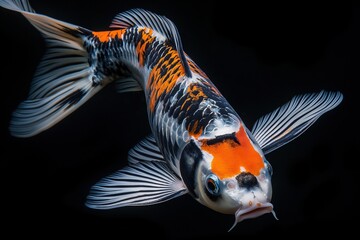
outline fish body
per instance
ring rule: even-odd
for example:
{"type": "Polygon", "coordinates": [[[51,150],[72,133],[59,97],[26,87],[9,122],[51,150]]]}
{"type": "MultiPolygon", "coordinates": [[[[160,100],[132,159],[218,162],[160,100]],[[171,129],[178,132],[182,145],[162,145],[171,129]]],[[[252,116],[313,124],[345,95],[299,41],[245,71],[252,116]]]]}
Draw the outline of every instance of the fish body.
{"type": "Polygon", "coordinates": [[[160,203],[187,193],[202,204],[218,212],[235,215],[235,225],[245,219],[257,217],[267,213],[275,214],[271,203],[272,191],[271,179],[272,169],[265,155],[298,137],[323,114],[339,105],[343,98],[340,92],[323,91],[296,96],[282,106],[260,118],[250,131],[234,109],[207,76],[183,50],[180,35],[175,25],[167,18],[142,9],[134,9],[118,14],[114,19],[108,31],[94,31],[35,13],[27,0],[0,0],[0,6],[21,13],[42,33],[49,47],[35,74],[27,101],[23,101],[14,112],[10,125],[11,135],[18,137],[31,137],[51,127],[73,112],[104,87],[112,83],[116,83],[118,92],[140,91],[144,93],[151,133],[128,152],[128,166],[101,180],[91,188],[86,204],[89,208],[106,209],[129,206],[139,206],[160,203]]]}

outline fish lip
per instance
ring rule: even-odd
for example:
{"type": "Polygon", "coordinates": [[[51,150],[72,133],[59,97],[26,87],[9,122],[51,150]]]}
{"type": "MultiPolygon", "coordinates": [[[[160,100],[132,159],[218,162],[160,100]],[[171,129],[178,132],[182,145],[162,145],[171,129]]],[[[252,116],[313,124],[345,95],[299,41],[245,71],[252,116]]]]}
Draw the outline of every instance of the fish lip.
{"type": "Polygon", "coordinates": [[[236,224],[246,219],[249,219],[258,217],[267,213],[273,213],[274,217],[276,218],[275,214],[273,210],[273,206],[271,203],[267,202],[265,203],[257,203],[250,207],[244,208],[239,208],[235,213],[235,222],[231,228],[228,230],[231,231],[236,225],[236,224]]]}
{"type": "Polygon", "coordinates": [[[236,221],[239,222],[240,222],[246,219],[255,218],[262,215],[267,213],[271,213],[273,210],[273,206],[272,204],[267,202],[268,203],[258,203],[253,205],[253,206],[243,209],[242,208],[238,209],[235,213],[236,221]]]}

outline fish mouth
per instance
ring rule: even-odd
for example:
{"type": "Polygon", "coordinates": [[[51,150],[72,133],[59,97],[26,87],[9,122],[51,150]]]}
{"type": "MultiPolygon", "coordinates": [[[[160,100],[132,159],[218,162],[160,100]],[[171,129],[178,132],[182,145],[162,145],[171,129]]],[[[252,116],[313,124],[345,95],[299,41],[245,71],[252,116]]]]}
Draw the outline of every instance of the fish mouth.
{"type": "Polygon", "coordinates": [[[273,205],[270,203],[258,203],[246,208],[239,208],[235,213],[235,222],[231,228],[228,230],[231,231],[236,225],[236,224],[246,219],[249,219],[258,217],[267,213],[272,213],[275,219],[277,219],[275,212],[273,210],[273,205]]]}

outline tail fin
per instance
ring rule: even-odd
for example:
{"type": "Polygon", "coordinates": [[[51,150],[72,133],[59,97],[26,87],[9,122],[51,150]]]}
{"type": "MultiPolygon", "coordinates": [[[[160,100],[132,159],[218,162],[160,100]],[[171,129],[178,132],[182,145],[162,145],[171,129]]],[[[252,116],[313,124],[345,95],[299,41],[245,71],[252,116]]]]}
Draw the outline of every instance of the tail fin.
{"type": "Polygon", "coordinates": [[[37,13],[32,9],[27,0],[0,0],[0,6],[21,13],[33,25],[42,33],[47,43],[48,48],[35,74],[31,87],[28,99],[21,103],[13,114],[10,124],[10,131],[13,136],[20,137],[29,137],[37,134],[53,126],[75,110],[101,89],[104,85],[93,84],[92,77],[92,73],[88,61],[88,54],[84,46],[83,37],[91,33],[91,31],[78,26],[57,20],[37,13]]]}

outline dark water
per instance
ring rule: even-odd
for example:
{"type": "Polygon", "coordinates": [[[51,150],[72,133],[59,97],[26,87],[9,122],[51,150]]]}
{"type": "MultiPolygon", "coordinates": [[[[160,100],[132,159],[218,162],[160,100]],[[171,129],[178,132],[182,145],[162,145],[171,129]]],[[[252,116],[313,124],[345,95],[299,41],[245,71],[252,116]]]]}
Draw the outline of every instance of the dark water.
{"type": "Polygon", "coordinates": [[[19,14],[0,9],[1,55],[1,123],[2,209],[3,229],[13,236],[24,233],[29,236],[93,237],[122,239],[129,235],[135,238],[144,234],[148,238],[167,239],[238,239],[245,237],[289,237],[298,236],[302,237],[338,234],[347,235],[356,231],[349,226],[359,213],[355,196],[359,193],[358,180],[358,121],[354,115],[358,109],[358,89],[354,85],[359,79],[360,10],[358,5],[345,3],[317,5],[305,3],[283,5],[279,4],[241,3],[239,7],[234,6],[228,1],[217,1],[198,6],[186,5],[181,1],[176,2],[162,1],[84,1],[52,0],[51,3],[44,1],[32,1],[32,5],[38,12],[94,30],[106,30],[112,19],[116,14],[134,7],[141,7],[166,16],[176,24],[181,35],[185,51],[206,73],[232,105],[250,128],[257,118],[283,104],[296,94],[325,90],[341,90],[345,97],[340,106],[324,115],[302,136],[267,156],[273,167],[273,202],[279,221],[275,220],[270,214],[238,224],[232,232],[227,233],[234,220],[232,215],[222,215],[204,207],[187,195],[159,205],[144,207],[132,207],[108,211],[95,211],[85,208],[83,204],[89,189],[97,180],[123,167],[126,163],[127,151],[150,132],[142,93],[117,94],[114,88],[109,87],[102,91],[76,112],[51,129],[32,138],[22,139],[11,137],[8,132],[8,125],[12,112],[20,102],[26,98],[32,76],[44,50],[44,43],[39,33],[19,14]]]}

